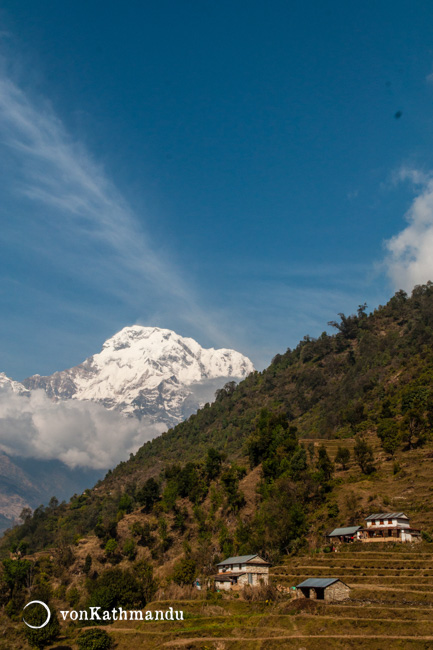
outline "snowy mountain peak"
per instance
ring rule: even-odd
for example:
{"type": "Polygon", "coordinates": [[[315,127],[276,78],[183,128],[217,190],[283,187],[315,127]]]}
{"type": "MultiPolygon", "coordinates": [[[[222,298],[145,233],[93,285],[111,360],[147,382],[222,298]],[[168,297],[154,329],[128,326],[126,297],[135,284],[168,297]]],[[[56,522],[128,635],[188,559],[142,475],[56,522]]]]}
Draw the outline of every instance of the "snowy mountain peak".
{"type": "Polygon", "coordinates": [[[225,349],[202,348],[194,339],[183,337],[168,329],[134,325],[124,328],[104,343],[101,351],[75,367],[47,377],[35,375],[23,382],[28,389],[44,388],[49,396],[55,399],[74,399],[95,401],[103,404],[106,408],[119,410],[128,415],[146,416],[152,422],[159,422],[172,426],[194,411],[203,403],[211,400],[216,389],[229,379],[242,379],[255,369],[247,357],[233,350],[225,349]]]}
{"type": "Polygon", "coordinates": [[[11,379],[7,377],[5,373],[1,372],[0,375],[0,389],[8,389],[17,394],[22,395],[28,395],[28,391],[26,389],[22,384],[11,379]]]}

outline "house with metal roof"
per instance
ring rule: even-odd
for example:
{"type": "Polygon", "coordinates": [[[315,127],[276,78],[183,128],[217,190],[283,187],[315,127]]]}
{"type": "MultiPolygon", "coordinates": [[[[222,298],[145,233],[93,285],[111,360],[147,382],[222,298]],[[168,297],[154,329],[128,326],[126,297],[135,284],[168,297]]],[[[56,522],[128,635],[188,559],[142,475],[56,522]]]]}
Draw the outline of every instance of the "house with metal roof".
{"type": "Polygon", "coordinates": [[[350,597],[350,587],[337,578],[308,578],[296,586],[296,595],[298,599],[305,598],[312,600],[322,600],[328,602],[345,600],[350,597]]]}
{"type": "Polygon", "coordinates": [[[269,578],[269,570],[270,564],[258,555],[254,554],[252,555],[236,556],[230,557],[217,564],[218,569],[218,573],[213,576],[215,588],[228,590],[237,587],[242,587],[246,585],[257,586],[261,584],[268,584],[269,578]]]}
{"type": "Polygon", "coordinates": [[[336,528],[326,536],[333,542],[354,542],[357,538],[357,532],[363,527],[359,526],[353,526],[349,527],[344,527],[336,528]]]}
{"type": "Polygon", "coordinates": [[[361,528],[357,533],[357,537],[363,542],[417,542],[421,540],[421,530],[410,527],[409,517],[402,512],[392,512],[390,513],[375,513],[368,516],[365,520],[366,526],[361,528]]]}

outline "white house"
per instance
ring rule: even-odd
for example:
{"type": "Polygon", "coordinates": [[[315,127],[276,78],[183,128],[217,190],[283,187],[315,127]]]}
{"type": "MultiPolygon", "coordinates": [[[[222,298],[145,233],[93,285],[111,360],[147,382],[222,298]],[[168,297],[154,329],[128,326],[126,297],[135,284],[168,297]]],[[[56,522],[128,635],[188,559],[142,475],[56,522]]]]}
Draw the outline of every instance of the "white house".
{"type": "Polygon", "coordinates": [[[241,587],[246,585],[257,586],[261,584],[268,584],[269,578],[269,570],[270,564],[258,555],[249,555],[230,557],[217,564],[218,572],[213,578],[216,589],[223,589],[228,590],[237,586],[241,587]]]}
{"type": "Polygon", "coordinates": [[[420,541],[421,537],[419,529],[415,529],[410,526],[409,519],[403,512],[397,513],[378,513],[369,515],[365,520],[366,526],[357,532],[357,538],[363,542],[382,542],[386,541],[409,542],[420,541]]]}

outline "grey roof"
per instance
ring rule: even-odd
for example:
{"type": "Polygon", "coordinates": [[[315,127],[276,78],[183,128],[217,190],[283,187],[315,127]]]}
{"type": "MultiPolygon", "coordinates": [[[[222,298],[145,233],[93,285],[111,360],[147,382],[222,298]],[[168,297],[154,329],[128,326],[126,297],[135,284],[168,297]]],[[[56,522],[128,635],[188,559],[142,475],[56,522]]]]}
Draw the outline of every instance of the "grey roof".
{"type": "Polygon", "coordinates": [[[353,526],[351,527],[347,527],[337,528],[327,535],[328,537],[337,536],[353,535],[354,534],[359,530],[361,529],[361,526],[353,526]]]}
{"type": "Polygon", "coordinates": [[[378,513],[369,515],[365,520],[367,521],[381,519],[392,519],[401,518],[410,519],[402,512],[398,512],[400,513],[393,512],[395,513],[378,513]]]}
{"type": "Polygon", "coordinates": [[[238,556],[230,557],[221,562],[217,564],[217,566],[221,565],[230,564],[237,564],[244,563],[248,562],[257,557],[260,557],[256,554],[252,554],[254,555],[250,555],[238,556]]]}
{"type": "Polygon", "coordinates": [[[340,580],[337,578],[310,578],[295,586],[298,588],[325,588],[340,580]]]}

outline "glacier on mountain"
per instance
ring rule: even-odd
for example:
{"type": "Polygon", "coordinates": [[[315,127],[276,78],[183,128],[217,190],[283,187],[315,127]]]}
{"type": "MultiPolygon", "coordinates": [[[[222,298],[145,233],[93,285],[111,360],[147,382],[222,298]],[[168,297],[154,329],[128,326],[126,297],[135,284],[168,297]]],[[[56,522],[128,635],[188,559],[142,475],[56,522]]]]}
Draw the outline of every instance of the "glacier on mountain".
{"type": "Polygon", "coordinates": [[[123,329],[105,342],[100,352],[90,357],[79,365],[46,377],[35,375],[23,381],[25,388],[32,390],[41,388],[54,400],[72,399],[93,401],[104,405],[106,409],[121,411],[124,415],[150,418],[150,421],[163,423],[167,426],[173,426],[195,411],[206,401],[212,401],[215,390],[228,380],[245,378],[254,368],[252,362],[238,351],[227,349],[202,348],[194,339],[183,337],[168,329],[135,325],[123,329]]]}

